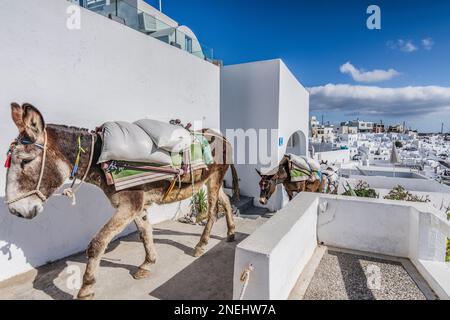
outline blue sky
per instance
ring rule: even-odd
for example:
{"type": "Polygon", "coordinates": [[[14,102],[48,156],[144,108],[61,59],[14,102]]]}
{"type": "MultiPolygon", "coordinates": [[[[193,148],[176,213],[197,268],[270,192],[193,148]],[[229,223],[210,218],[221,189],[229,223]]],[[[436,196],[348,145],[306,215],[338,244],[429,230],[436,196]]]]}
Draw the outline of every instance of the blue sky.
{"type": "MultiPolygon", "coordinates": [[[[326,121],[336,122],[347,119],[358,118],[393,123],[406,121],[408,125],[423,131],[438,131],[442,121],[446,122],[446,131],[450,131],[450,1],[408,1],[404,0],[384,1],[329,0],[325,1],[265,0],[163,0],[163,11],[182,24],[188,25],[205,45],[214,48],[215,56],[224,61],[225,65],[275,58],[281,58],[305,87],[311,88],[311,115],[324,116],[326,121]],[[366,26],[367,15],[366,10],[370,4],[377,4],[381,10],[381,30],[369,30],[366,26]],[[380,70],[374,73],[365,73],[375,70],[380,70]]],[[[151,4],[157,7],[158,0],[147,0],[151,4]]]]}

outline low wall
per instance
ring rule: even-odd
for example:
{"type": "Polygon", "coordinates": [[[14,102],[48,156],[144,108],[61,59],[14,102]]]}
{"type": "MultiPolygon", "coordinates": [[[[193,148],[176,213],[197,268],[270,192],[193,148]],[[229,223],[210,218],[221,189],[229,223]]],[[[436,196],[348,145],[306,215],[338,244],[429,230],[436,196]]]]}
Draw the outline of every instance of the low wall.
{"type": "Polygon", "coordinates": [[[241,274],[250,263],[255,267],[242,299],[249,300],[287,299],[299,276],[312,256],[317,245],[317,216],[318,198],[316,194],[305,193],[295,199],[273,217],[237,246],[235,256],[233,292],[233,299],[239,299],[243,284],[240,280],[241,274]]]}
{"type": "Polygon", "coordinates": [[[399,185],[403,186],[406,190],[411,191],[427,192],[446,193],[450,193],[450,187],[439,183],[439,182],[429,179],[415,179],[399,177],[370,176],[358,175],[352,175],[348,178],[343,179],[355,182],[361,180],[366,181],[372,188],[385,189],[391,189],[399,185]]]}
{"type": "Polygon", "coordinates": [[[319,152],[315,153],[314,158],[319,161],[328,161],[328,164],[339,164],[346,163],[350,161],[350,150],[346,149],[348,150],[337,150],[325,152],[319,152]]]}

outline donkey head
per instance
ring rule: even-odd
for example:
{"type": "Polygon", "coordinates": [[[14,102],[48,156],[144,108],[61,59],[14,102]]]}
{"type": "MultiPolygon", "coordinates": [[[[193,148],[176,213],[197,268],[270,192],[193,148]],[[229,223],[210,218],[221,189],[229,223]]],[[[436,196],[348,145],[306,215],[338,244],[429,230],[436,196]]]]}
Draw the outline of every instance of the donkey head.
{"type": "Polygon", "coordinates": [[[269,175],[265,175],[261,173],[257,168],[256,171],[261,178],[260,183],[259,181],[260,191],[260,203],[264,205],[266,205],[275,191],[276,191],[276,187],[280,178],[279,173],[269,175]]]}
{"type": "Polygon", "coordinates": [[[45,122],[39,110],[30,104],[24,104],[21,106],[15,102],[11,104],[12,119],[16,125],[19,132],[17,140],[11,145],[10,152],[10,164],[7,172],[6,191],[6,202],[11,213],[22,218],[32,219],[43,210],[43,204],[46,198],[50,197],[64,182],[70,173],[68,165],[57,156],[58,152],[51,150],[51,145],[50,141],[46,141],[45,122]],[[43,172],[40,187],[38,184],[41,174],[41,169],[43,165],[43,172]],[[47,149],[45,163],[43,157],[45,148],[47,149]]]}

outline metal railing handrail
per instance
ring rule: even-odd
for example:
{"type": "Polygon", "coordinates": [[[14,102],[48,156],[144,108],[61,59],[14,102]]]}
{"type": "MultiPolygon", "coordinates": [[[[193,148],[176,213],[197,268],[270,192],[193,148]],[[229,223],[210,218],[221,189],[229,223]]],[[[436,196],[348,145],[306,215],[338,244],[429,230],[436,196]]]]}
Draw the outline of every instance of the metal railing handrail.
{"type": "Polygon", "coordinates": [[[208,61],[213,62],[213,49],[203,45],[196,38],[194,43],[193,37],[179,30],[180,25],[173,26],[163,21],[156,16],[140,9],[123,0],[107,0],[96,6],[89,6],[96,3],[90,3],[86,1],[78,1],[79,6],[108,18],[113,19],[113,15],[117,19],[123,20],[123,23],[128,27],[183,50],[193,55],[208,61]],[[154,26],[154,30],[145,30],[146,17],[154,21],[150,22],[154,26]],[[160,35],[160,33],[164,34],[160,37],[152,36],[152,34],[160,35]],[[188,42],[190,38],[190,45],[186,48],[188,42]],[[184,43],[179,41],[183,39],[184,43]]]}

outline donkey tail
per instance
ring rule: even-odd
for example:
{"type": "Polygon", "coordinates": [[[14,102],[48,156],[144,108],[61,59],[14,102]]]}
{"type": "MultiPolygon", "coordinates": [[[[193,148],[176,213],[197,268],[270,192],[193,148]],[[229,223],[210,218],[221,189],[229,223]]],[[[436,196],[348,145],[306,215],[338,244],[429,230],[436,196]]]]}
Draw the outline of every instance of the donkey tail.
{"type": "Polygon", "coordinates": [[[232,183],[233,197],[235,197],[238,201],[240,198],[239,179],[237,173],[237,171],[233,163],[229,166],[231,167],[232,179],[232,183]]]}

